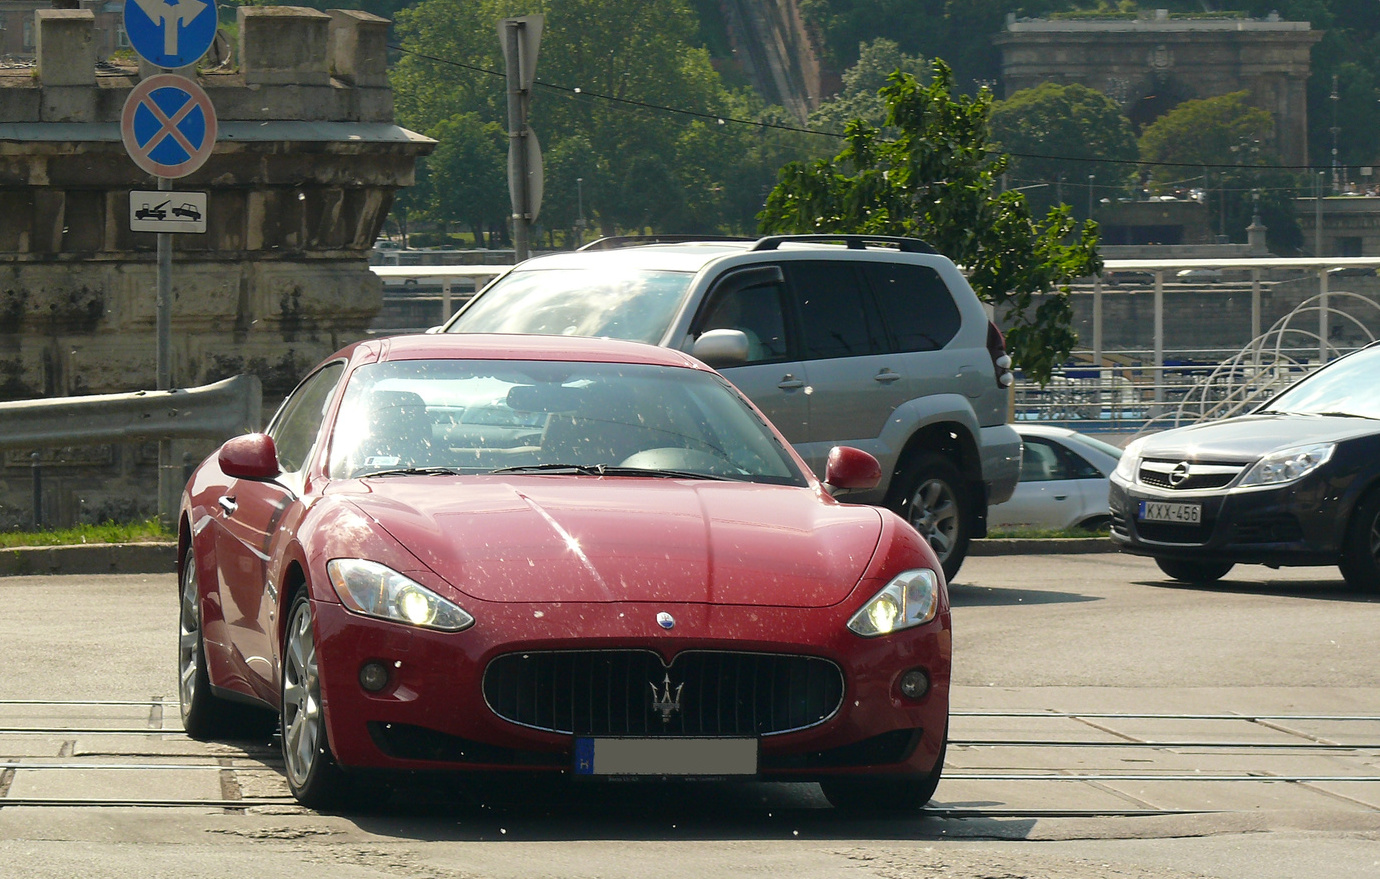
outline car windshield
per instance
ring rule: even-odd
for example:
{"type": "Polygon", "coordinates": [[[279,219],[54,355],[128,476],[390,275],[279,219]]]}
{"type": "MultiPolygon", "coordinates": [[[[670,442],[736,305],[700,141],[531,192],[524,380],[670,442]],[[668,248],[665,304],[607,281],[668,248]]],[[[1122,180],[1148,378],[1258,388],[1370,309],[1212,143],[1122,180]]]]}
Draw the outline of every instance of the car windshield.
{"type": "Polygon", "coordinates": [[[1380,395],[1377,391],[1377,378],[1380,374],[1380,346],[1373,346],[1359,351],[1336,362],[1302,380],[1270,402],[1259,411],[1263,413],[1288,413],[1322,415],[1336,415],[1380,419],[1380,395]]]}
{"type": "Polygon", "coordinates": [[[364,365],[353,372],[346,390],[331,439],[329,473],[335,478],[529,472],[631,476],[646,475],[726,479],[803,486],[806,480],[782,445],[745,401],[717,374],[682,368],[634,364],[542,361],[410,360],[364,365]]]}
{"type": "Polygon", "coordinates": [[[508,333],[605,337],[656,344],[661,341],[684,299],[693,275],[687,272],[600,268],[596,269],[558,269],[515,271],[496,281],[466,308],[446,331],[469,333],[508,333]]]}

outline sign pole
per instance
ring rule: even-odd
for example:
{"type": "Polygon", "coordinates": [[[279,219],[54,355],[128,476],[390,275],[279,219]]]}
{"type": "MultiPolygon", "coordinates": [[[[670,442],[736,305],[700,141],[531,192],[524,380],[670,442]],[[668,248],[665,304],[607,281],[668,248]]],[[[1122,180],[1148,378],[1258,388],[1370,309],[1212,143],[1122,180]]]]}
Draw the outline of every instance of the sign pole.
{"type": "MultiPolygon", "coordinates": [[[[172,232],[158,232],[157,238],[156,350],[157,368],[157,388],[161,391],[172,390],[171,323],[171,276],[172,232]]],[[[180,480],[173,459],[173,441],[166,437],[159,440],[158,465],[158,516],[167,526],[172,523],[179,505],[180,480]]],[[[161,176],[158,180],[158,191],[163,192],[172,191],[172,180],[161,176]]]]}
{"type": "Polygon", "coordinates": [[[521,81],[521,63],[520,50],[523,25],[515,21],[504,21],[507,92],[507,108],[509,143],[511,194],[515,264],[522,262],[529,257],[529,220],[528,171],[526,158],[526,98],[521,81]]]}

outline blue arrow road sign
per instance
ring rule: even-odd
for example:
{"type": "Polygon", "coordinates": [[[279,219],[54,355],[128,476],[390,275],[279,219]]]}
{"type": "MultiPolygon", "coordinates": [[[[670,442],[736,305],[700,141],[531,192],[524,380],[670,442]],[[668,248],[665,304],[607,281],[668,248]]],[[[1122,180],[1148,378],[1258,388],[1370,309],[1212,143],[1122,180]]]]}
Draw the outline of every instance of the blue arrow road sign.
{"type": "Polygon", "coordinates": [[[167,178],[178,178],[196,171],[210,154],[216,138],[217,120],[209,97],[195,82],[173,74],[159,74],[141,81],[131,92],[122,109],[121,133],[127,152],[140,168],[152,175],[167,178]]]}
{"type": "Polygon", "coordinates": [[[124,4],[124,25],[131,45],[140,56],[155,66],[166,68],[179,68],[194,64],[206,53],[214,39],[218,21],[214,0],[127,0],[124,4]]]}

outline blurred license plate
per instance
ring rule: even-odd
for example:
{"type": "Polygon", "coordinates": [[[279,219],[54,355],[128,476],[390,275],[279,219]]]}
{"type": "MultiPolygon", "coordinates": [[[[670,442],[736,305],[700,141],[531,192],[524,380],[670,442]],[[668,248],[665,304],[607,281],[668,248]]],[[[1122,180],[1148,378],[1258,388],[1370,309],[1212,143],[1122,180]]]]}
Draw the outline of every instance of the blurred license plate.
{"type": "Polygon", "coordinates": [[[758,743],[754,738],[654,738],[650,739],[577,737],[575,741],[575,775],[615,775],[684,776],[707,775],[756,775],[757,769],[758,743]]]}
{"type": "Polygon", "coordinates": [[[1200,524],[1202,520],[1202,508],[1200,504],[1192,503],[1176,503],[1141,501],[1139,505],[1139,519],[1144,521],[1165,522],[1180,524],[1200,524]]]}

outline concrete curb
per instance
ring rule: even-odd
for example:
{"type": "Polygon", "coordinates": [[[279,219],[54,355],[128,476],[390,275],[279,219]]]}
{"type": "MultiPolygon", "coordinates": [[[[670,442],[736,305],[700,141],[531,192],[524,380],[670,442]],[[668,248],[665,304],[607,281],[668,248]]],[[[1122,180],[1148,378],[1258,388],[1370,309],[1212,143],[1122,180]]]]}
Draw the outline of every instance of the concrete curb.
{"type": "Polygon", "coordinates": [[[59,574],[118,574],[171,573],[176,570],[176,544],[171,542],[151,542],[124,544],[94,544],[0,549],[0,577],[9,576],[59,574]]]}
{"type": "MultiPolygon", "coordinates": [[[[125,544],[98,544],[0,549],[0,576],[100,574],[150,574],[173,573],[176,569],[176,544],[169,541],[125,544]]],[[[970,556],[988,556],[1117,552],[1117,547],[1105,538],[1068,538],[1064,539],[1009,539],[975,540],[970,545],[970,556]]]]}

